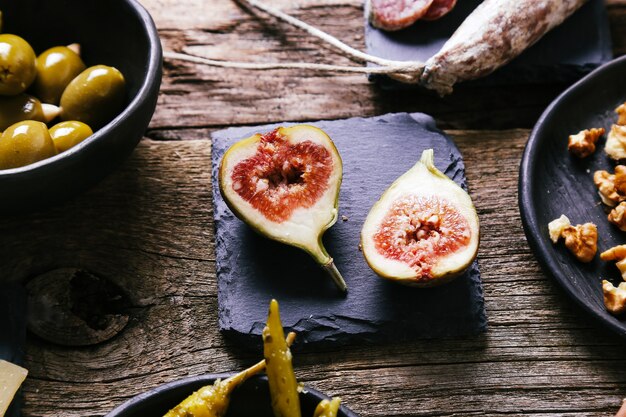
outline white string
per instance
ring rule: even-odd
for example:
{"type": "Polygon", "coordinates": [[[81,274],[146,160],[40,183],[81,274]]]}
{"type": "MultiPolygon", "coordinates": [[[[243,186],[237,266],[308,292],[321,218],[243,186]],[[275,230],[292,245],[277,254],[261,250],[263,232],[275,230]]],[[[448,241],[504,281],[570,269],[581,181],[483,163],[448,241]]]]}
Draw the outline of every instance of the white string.
{"type": "Polygon", "coordinates": [[[408,76],[421,70],[422,65],[414,66],[407,65],[395,66],[371,67],[346,66],[327,64],[296,62],[258,63],[245,62],[221,61],[189,54],[164,51],[163,56],[168,59],[179,60],[208,65],[217,67],[256,70],[285,69],[291,69],[314,70],[327,71],[348,72],[372,74],[396,74],[408,76]]]}
{"type": "MultiPolygon", "coordinates": [[[[348,55],[361,61],[374,63],[383,66],[393,66],[404,65],[405,61],[399,61],[389,60],[367,54],[349,46],[331,35],[321,30],[264,3],[258,0],[236,0],[249,5],[286,22],[305,31],[311,35],[316,37],[336,47],[348,55]]],[[[415,62],[411,64],[417,64],[415,62]]]]}
{"type": "Polygon", "coordinates": [[[351,47],[331,35],[285,13],[267,5],[258,0],[237,0],[297,27],[337,48],[349,57],[362,62],[368,62],[380,65],[379,67],[365,67],[299,62],[255,63],[244,62],[222,61],[190,54],[165,51],[162,55],[168,59],[180,60],[218,67],[254,70],[285,69],[293,69],[358,73],[375,74],[386,74],[400,81],[410,83],[418,82],[425,65],[418,61],[399,61],[389,60],[367,54],[351,47]]]}

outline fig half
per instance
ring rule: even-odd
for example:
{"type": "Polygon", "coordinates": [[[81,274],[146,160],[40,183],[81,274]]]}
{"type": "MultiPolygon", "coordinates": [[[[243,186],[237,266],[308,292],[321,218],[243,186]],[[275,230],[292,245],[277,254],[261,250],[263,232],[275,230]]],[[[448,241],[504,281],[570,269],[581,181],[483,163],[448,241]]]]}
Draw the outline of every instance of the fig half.
{"type": "Polygon", "coordinates": [[[338,215],[338,202],[340,185],[342,180],[342,161],[332,140],[321,130],[309,125],[298,125],[291,127],[281,127],[263,135],[257,134],[232,145],[223,156],[219,171],[219,185],[222,196],[235,215],[261,234],[271,239],[300,248],[310,254],[330,275],[338,287],[345,292],[347,288],[344,280],[323,245],[322,238],[325,231],[336,222],[338,215]]]}
{"type": "Polygon", "coordinates": [[[433,149],[424,151],[419,162],[395,181],[372,207],[366,219],[361,232],[362,251],[369,266],[380,276],[403,284],[422,287],[435,286],[449,281],[467,269],[476,257],[479,243],[479,226],[478,217],[470,196],[460,187],[436,168],[433,159],[433,149]]]}

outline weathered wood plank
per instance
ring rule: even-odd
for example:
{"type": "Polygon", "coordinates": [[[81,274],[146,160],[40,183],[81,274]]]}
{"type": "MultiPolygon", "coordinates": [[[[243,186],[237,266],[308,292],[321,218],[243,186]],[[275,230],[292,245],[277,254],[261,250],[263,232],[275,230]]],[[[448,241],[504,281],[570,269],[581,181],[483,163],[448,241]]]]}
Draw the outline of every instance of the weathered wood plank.
{"type": "MultiPolygon", "coordinates": [[[[25,416],[98,416],[143,390],[188,375],[235,370],[253,362],[257,358],[224,341],[217,329],[217,309],[210,192],[210,148],[206,129],[179,129],[172,138],[165,131],[159,132],[164,140],[144,140],[124,167],[87,193],[50,211],[0,219],[0,247],[12,247],[0,254],[3,275],[19,280],[61,266],[79,266],[111,279],[127,291],[134,305],[130,325],[117,337],[97,346],[79,348],[59,347],[31,336],[28,342],[26,364],[31,373],[25,387],[25,416]]],[[[306,384],[342,397],[345,403],[364,416],[451,416],[456,415],[605,416],[614,411],[626,389],[626,369],[622,341],[594,325],[539,269],[525,242],[516,201],[518,166],[528,130],[501,131],[450,131],[466,158],[470,188],[480,215],[483,236],[479,258],[481,264],[490,329],[481,337],[452,340],[421,341],[384,346],[352,346],[348,349],[296,353],[297,373],[306,384]]]]}
{"type": "MultiPolygon", "coordinates": [[[[460,86],[453,95],[443,98],[424,90],[385,91],[370,83],[361,75],[274,70],[263,72],[214,68],[175,61],[166,61],[164,81],[157,111],[151,124],[151,128],[216,126],[223,125],[264,123],[283,120],[300,121],[374,115],[397,111],[424,111],[434,116],[444,128],[476,128],[530,127],[548,104],[566,85],[509,86],[477,87],[460,86]]],[[[174,4],[147,0],[145,4],[155,17],[165,50],[185,50],[217,59],[260,62],[289,61],[336,63],[350,63],[316,40],[297,29],[245,10],[232,1],[202,2],[198,0],[185,0],[174,4]]],[[[275,1],[271,3],[360,49],[364,49],[362,1],[317,1],[307,0],[294,4],[288,1],[275,1]]],[[[626,7],[621,1],[609,0],[608,6],[616,56],[626,53],[626,7]]]]}
{"type": "MultiPolygon", "coordinates": [[[[185,376],[240,369],[258,358],[229,344],[217,331],[217,305],[210,181],[210,131],[228,125],[374,115],[394,111],[423,111],[435,115],[441,126],[488,128],[531,126],[537,116],[563,86],[514,87],[485,89],[463,88],[445,100],[423,92],[385,92],[369,84],[363,76],[272,71],[264,74],[166,62],[163,87],[148,135],[124,167],[83,196],[49,211],[0,219],[0,263],[1,280],[24,280],[58,267],[77,266],[112,280],[127,292],[133,305],[129,326],[116,337],[100,345],[78,348],[56,346],[31,335],[28,340],[26,365],[31,372],[25,387],[25,416],[101,416],[130,397],[156,385],[185,376]]],[[[626,369],[622,341],[595,325],[539,268],[526,244],[517,207],[517,173],[528,130],[450,131],[465,156],[469,182],[482,224],[481,263],[490,328],[487,334],[474,338],[412,342],[385,346],[352,346],[348,349],[296,353],[297,373],[303,381],[330,394],[341,395],[345,403],[364,416],[486,416],[523,415],[541,417],[572,416],[606,416],[614,413],[626,391],[626,369]]],[[[178,50],[183,47],[218,58],[255,61],[308,60],[319,62],[347,62],[297,30],[259,19],[230,1],[179,0],[143,0],[159,27],[165,48],[178,50]]],[[[272,0],[272,3],[363,49],[361,0],[272,0]]],[[[607,0],[616,55],[626,53],[626,0],[607,0]]]]}

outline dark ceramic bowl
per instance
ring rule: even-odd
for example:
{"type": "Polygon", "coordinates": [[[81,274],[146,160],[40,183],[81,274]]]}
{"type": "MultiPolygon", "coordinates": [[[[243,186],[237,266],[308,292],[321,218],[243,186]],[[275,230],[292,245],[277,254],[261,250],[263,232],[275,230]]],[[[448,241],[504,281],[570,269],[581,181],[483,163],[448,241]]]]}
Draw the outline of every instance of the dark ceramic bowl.
{"type": "Polygon", "coordinates": [[[154,112],[162,75],[162,51],[156,27],[147,11],[134,0],[0,0],[0,9],[3,13],[4,25],[3,32],[16,34],[29,41],[37,55],[52,46],[81,43],[82,56],[87,66],[102,64],[116,67],[124,74],[127,84],[126,107],[118,116],[83,142],[71,149],[53,157],[25,167],[0,171],[0,212],[11,212],[38,209],[73,196],[99,181],[118,166],[129,155],[143,135],[154,112]]]}
{"type": "MultiPolygon", "coordinates": [[[[215,374],[188,378],[163,385],[145,393],[137,396],[118,407],[104,417],[160,417],[164,415],[171,409],[192,393],[201,387],[212,383],[219,378],[227,378],[233,374],[215,374]]],[[[273,417],[270,401],[267,378],[263,376],[256,376],[247,381],[234,391],[226,417],[273,417]]],[[[302,416],[312,416],[316,406],[320,401],[329,397],[315,390],[306,387],[300,396],[302,416]]],[[[338,417],[358,417],[355,413],[342,405],[339,410],[338,417]]]]}
{"type": "Polygon", "coordinates": [[[615,165],[604,152],[605,138],[600,139],[595,153],[582,160],[570,155],[567,149],[568,136],[584,129],[604,127],[608,132],[617,119],[614,109],[626,100],[626,55],[599,68],[572,86],[556,99],[541,116],[531,134],[521,161],[519,189],[519,203],[523,225],[529,244],[545,271],[552,275],[570,297],[590,315],[619,335],[626,338],[626,316],[616,317],[608,313],[604,305],[601,284],[602,279],[610,280],[617,286],[622,280],[614,262],[602,262],[597,254],[589,264],[578,262],[564,246],[562,240],[556,245],[549,240],[547,224],[564,213],[574,225],[592,221],[598,228],[598,254],[616,245],[624,244],[626,234],[608,222],[606,213],[601,203],[592,177],[595,170],[613,170],[615,165]]]}

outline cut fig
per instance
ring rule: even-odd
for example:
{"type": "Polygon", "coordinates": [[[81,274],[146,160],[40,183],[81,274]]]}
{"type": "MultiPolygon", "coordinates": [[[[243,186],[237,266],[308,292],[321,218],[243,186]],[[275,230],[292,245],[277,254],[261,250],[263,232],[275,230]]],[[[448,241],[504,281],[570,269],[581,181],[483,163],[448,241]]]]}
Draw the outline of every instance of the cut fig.
{"type": "Polygon", "coordinates": [[[281,127],[263,135],[257,134],[232,145],[224,155],[219,169],[219,185],[222,196],[235,215],[261,234],[271,239],[300,248],[309,253],[330,275],[341,290],[346,292],[346,284],[322,243],[322,237],[325,231],[336,222],[338,215],[338,201],[340,185],[342,180],[342,161],[331,139],[320,129],[307,125],[299,125],[291,127],[281,127]]]}
{"type": "Polygon", "coordinates": [[[467,269],[476,257],[479,243],[479,224],[476,211],[469,195],[434,166],[433,149],[423,152],[420,160],[407,172],[398,178],[384,193],[371,209],[366,219],[361,232],[362,251],[369,266],[381,277],[409,285],[423,287],[435,286],[449,281],[467,269]]]}

